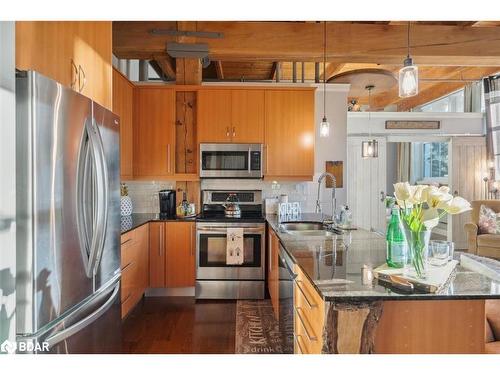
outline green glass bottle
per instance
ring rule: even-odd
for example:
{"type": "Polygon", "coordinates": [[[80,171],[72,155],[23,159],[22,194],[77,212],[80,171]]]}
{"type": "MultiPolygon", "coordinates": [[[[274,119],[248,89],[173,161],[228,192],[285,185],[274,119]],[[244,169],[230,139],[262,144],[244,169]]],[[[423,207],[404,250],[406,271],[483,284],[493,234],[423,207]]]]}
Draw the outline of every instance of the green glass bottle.
{"type": "Polygon", "coordinates": [[[386,262],[390,267],[399,268],[403,268],[406,262],[407,252],[407,245],[399,213],[399,208],[395,207],[392,211],[391,217],[387,228],[386,241],[386,262]]]}

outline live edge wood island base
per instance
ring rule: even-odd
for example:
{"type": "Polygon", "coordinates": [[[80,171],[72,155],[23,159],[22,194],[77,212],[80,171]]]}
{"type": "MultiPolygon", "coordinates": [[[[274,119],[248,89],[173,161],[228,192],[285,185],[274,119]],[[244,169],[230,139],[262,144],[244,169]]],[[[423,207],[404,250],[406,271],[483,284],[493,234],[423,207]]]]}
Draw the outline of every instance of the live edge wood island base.
{"type": "Polygon", "coordinates": [[[349,354],[361,353],[392,354],[475,354],[484,353],[484,300],[441,300],[437,301],[380,301],[348,304],[326,302],[325,311],[326,315],[323,336],[322,353],[349,354]]]}

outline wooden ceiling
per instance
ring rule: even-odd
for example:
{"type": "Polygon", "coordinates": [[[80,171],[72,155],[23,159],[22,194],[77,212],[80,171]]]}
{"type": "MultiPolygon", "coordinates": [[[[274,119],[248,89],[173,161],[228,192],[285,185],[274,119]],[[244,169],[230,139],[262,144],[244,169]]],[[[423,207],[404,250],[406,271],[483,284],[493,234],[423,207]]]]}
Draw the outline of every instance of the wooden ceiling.
{"type": "MultiPolygon", "coordinates": [[[[419,69],[419,96],[403,100],[398,97],[397,74],[407,53],[407,21],[353,22],[327,22],[326,80],[339,82],[339,75],[349,76],[375,69],[391,74],[396,78],[392,86],[382,85],[385,89],[372,91],[372,108],[380,110],[389,105],[395,105],[399,111],[405,111],[459,89],[469,82],[500,71],[500,21],[420,21],[411,23],[411,54],[419,69]]],[[[167,79],[175,80],[175,61],[166,52],[166,42],[171,41],[188,41],[181,37],[151,34],[152,29],[219,32],[223,34],[222,38],[189,38],[189,42],[208,43],[211,64],[203,70],[203,80],[240,81],[275,81],[277,68],[281,82],[292,82],[293,61],[296,67],[296,80],[301,82],[303,66],[305,82],[314,82],[316,76],[315,63],[323,61],[323,22],[225,22],[119,21],[113,23],[113,52],[118,58],[154,60],[167,79]]],[[[370,75],[365,75],[352,81],[351,97],[361,104],[367,104],[367,96],[363,94],[363,87],[370,83],[370,75]]],[[[324,75],[322,62],[318,71],[321,81],[324,75]]]]}

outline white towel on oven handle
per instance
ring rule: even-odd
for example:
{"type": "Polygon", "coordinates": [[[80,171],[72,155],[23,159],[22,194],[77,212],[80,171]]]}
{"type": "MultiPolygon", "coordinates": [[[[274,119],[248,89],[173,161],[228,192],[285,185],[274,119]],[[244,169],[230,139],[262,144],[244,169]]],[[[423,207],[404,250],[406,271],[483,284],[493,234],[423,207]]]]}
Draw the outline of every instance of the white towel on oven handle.
{"type": "Polygon", "coordinates": [[[227,228],[227,234],[226,257],[226,265],[239,265],[243,264],[244,260],[244,253],[243,228],[227,228]]]}

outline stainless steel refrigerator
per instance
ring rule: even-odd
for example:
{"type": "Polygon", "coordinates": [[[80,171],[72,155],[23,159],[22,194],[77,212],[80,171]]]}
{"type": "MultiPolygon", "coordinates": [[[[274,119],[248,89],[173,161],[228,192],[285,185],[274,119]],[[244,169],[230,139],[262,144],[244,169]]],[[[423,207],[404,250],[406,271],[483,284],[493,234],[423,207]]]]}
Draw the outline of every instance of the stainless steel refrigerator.
{"type": "Polygon", "coordinates": [[[51,353],[116,353],[121,351],[120,282],[120,187],[119,164],[119,120],[116,115],[84,96],[34,71],[18,72],[16,79],[16,127],[17,243],[16,318],[18,349],[20,343],[39,343],[38,348],[48,344],[51,353]]]}

